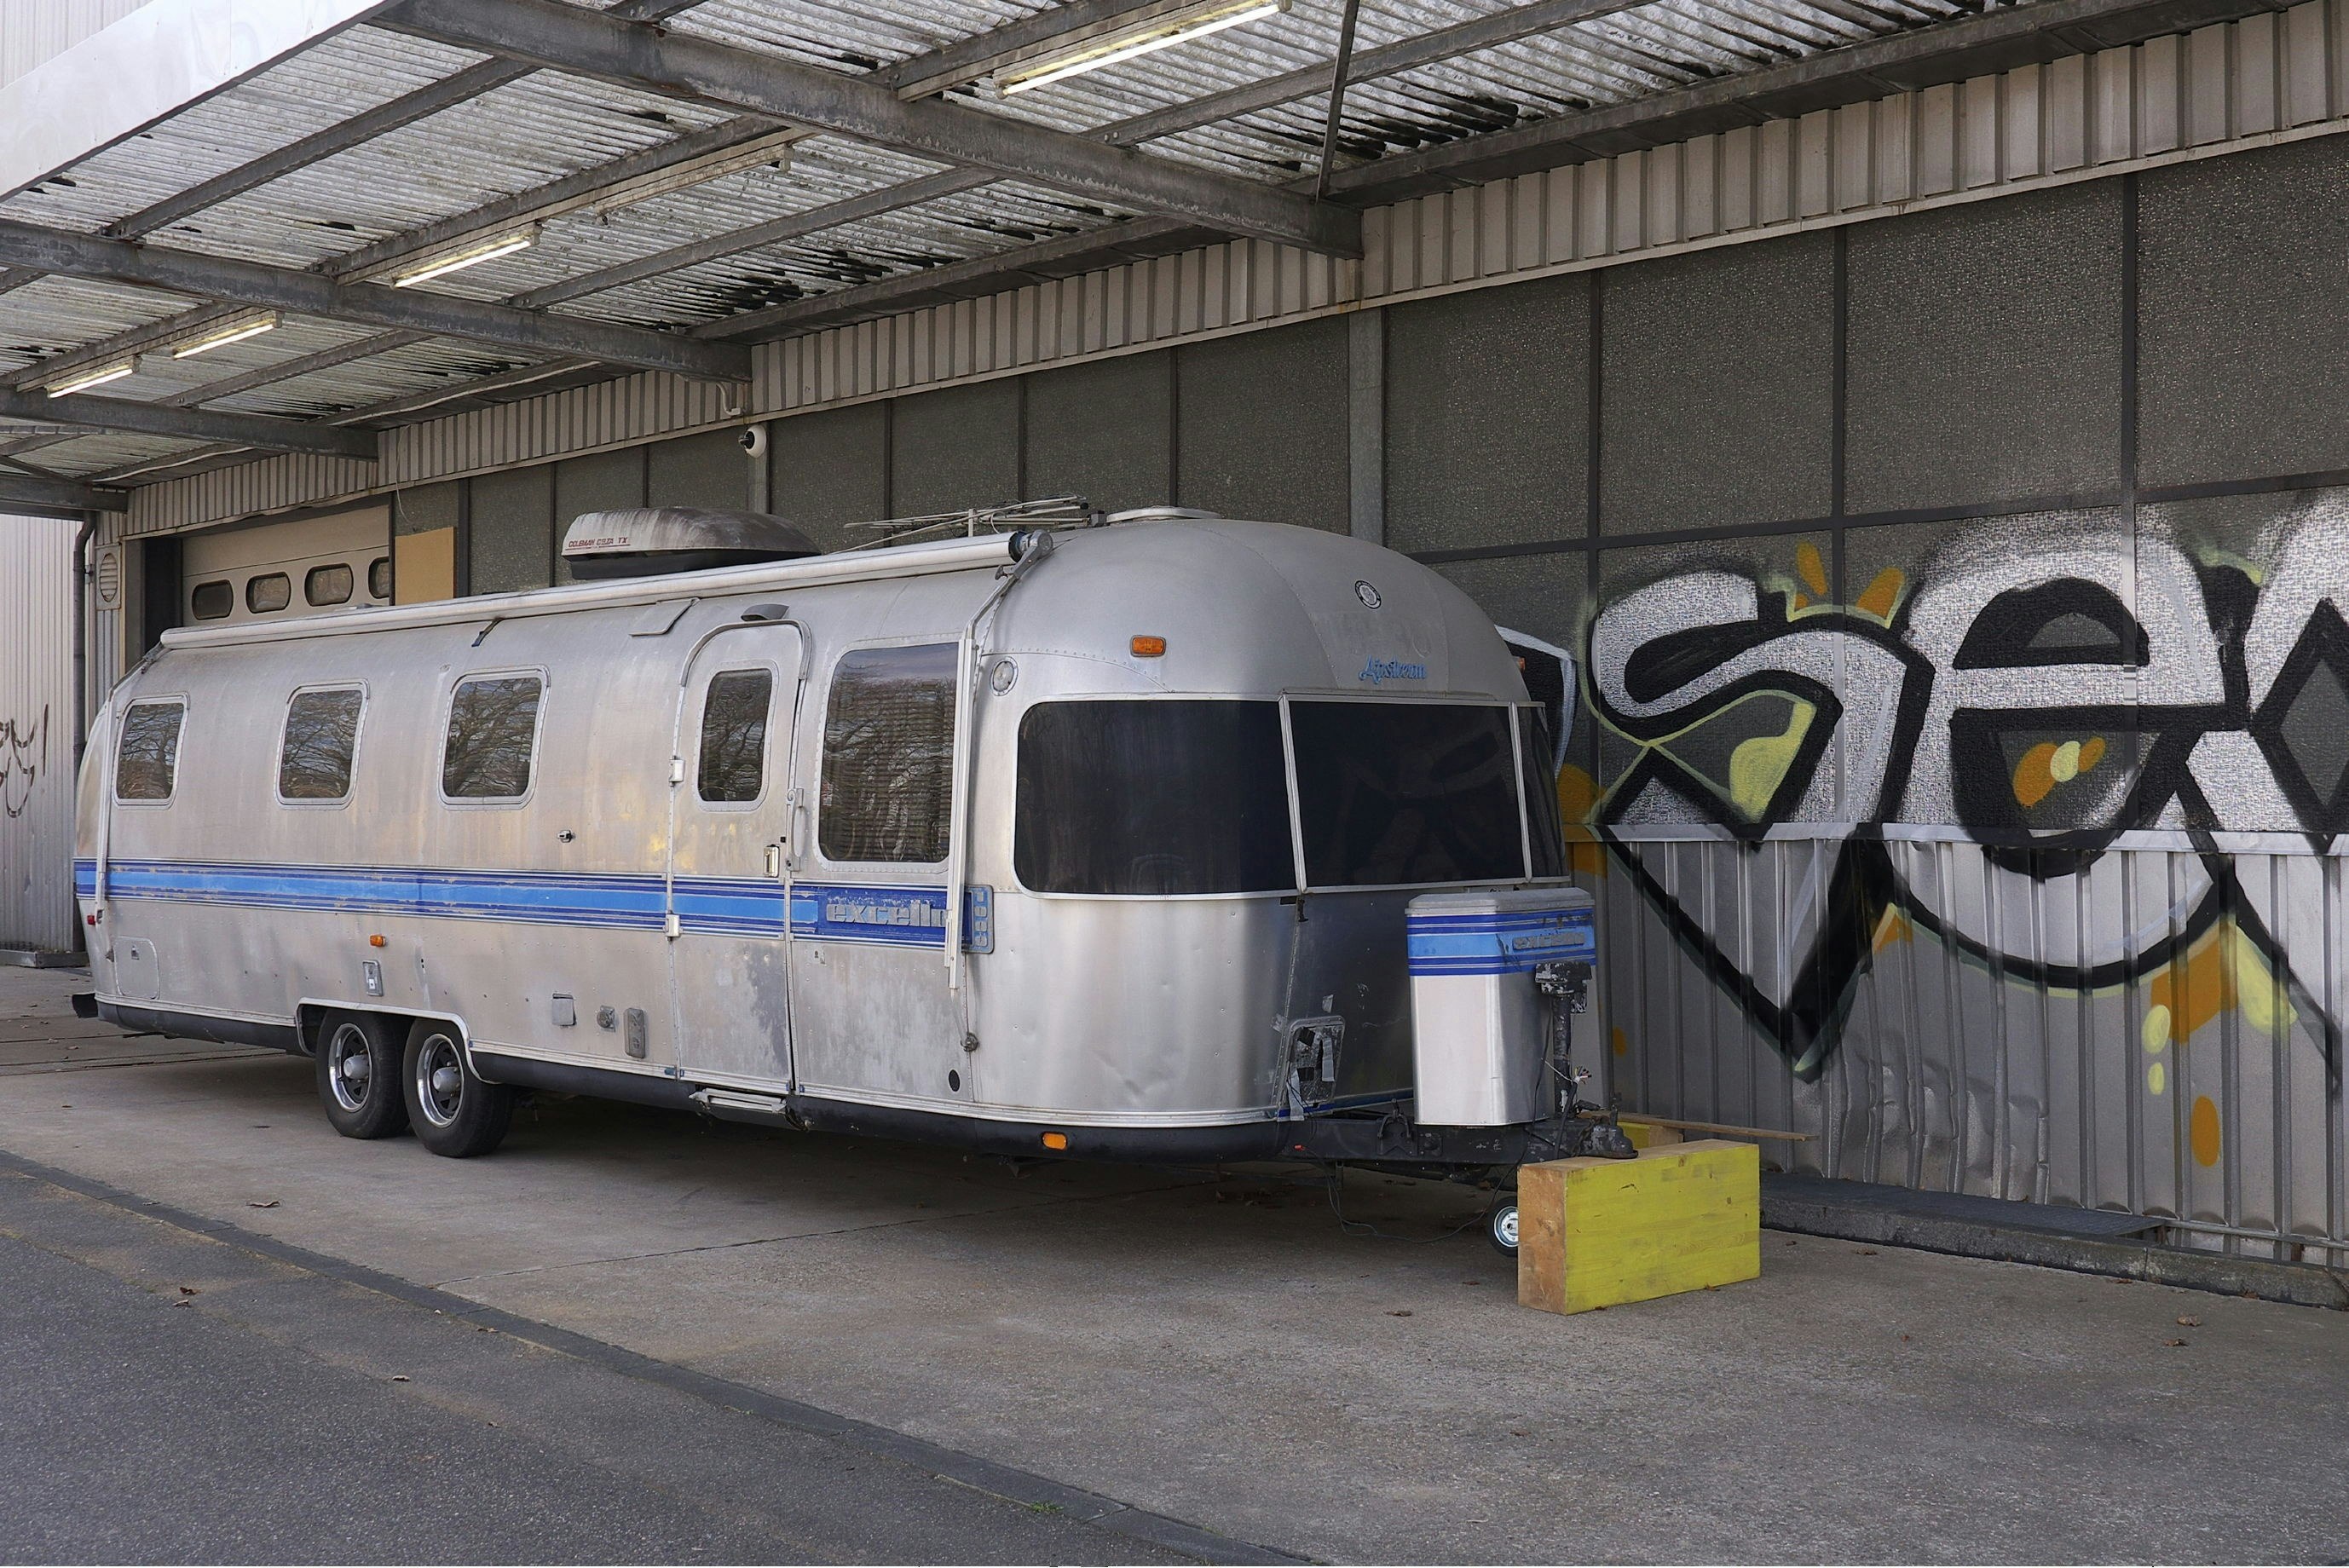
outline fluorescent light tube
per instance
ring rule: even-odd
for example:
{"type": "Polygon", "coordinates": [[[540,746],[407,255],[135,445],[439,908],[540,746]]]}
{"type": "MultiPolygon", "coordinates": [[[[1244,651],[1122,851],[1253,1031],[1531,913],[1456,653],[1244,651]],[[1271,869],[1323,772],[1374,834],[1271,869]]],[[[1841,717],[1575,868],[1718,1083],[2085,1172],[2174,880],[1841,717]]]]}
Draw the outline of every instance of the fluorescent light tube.
{"type": "Polygon", "coordinates": [[[654,198],[692,187],[726,175],[765,167],[780,172],[789,170],[791,160],[790,143],[807,134],[794,129],[759,139],[751,145],[689,160],[620,186],[588,209],[600,217],[654,198]]]}
{"type": "Polygon", "coordinates": [[[392,281],[393,287],[407,287],[516,253],[533,245],[538,238],[538,227],[534,225],[526,230],[504,235],[445,255],[421,267],[395,276],[392,281]]]}
{"type": "Polygon", "coordinates": [[[125,360],[70,374],[45,387],[48,396],[56,398],[131,376],[135,369],[135,361],[125,360]]]}
{"type": "Polygon", "coordinates": [[[1209,4],[1188,6],[1154,19],[1138,28],[1120,31],[1000,69],[988,79],[986,86],[998,96],[1010,96],[1287,11],[1290,0],[1212,0],[1209,4]]]}
{"type": "Polygon", "coordinates": [[[175,360],[192,357],[235,342],[243,341],[273,331],[280,323],[275,312],[266,312],[257,316],[239,316],[215,325],[211,331],[175,346],[171,351],[175,360]]]}

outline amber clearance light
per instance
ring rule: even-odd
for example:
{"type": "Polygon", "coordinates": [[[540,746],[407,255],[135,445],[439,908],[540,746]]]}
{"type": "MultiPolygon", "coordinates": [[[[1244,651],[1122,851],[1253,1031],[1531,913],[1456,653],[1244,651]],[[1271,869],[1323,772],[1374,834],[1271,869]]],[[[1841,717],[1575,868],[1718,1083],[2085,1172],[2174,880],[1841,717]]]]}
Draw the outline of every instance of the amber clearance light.
{"type": "Polygon", "coordinates": [[[1166,640],[1163,635],[1137,634],[1131,638],[1130,646],[1132,655],[1136,657],[1154,658],[1164,655],[1166,650],[1166,640]]]}

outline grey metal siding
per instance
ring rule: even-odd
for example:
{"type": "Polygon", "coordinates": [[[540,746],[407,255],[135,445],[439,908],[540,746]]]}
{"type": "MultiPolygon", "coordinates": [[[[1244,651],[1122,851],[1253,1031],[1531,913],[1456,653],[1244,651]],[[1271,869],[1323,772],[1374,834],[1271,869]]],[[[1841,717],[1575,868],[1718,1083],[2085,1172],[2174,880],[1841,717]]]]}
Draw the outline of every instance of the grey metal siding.
{"type": "Polygon", "coordinates": [[[71,882],[75,799],[75,696],[72,682],[73,542],[78,526],[70,521],[0,516],[0,585],[5,585],[9,613],[0,629],[0,945],[57,951],[75,946],[76,916],[71,882]]]}

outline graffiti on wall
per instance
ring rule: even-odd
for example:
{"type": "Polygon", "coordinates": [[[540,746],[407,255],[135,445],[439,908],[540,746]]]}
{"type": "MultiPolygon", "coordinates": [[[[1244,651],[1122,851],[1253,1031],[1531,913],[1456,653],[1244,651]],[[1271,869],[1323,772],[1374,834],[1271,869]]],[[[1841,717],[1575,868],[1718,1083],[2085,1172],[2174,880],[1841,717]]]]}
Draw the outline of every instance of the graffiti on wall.
{"type": "Polygon", "coordinates": [[[2291,950],[2279,901],[2305,894],[2274,879],[2238,877],[2232,834],[2288,835],[2337,882],[2333,851],[2349,819],[2349,503],[2302,503],[2243,554],[2072,520],[1972,524],[1912,568],[1885,567],[1839,603],[1816,544],[1798,542],[1786,574],[1711,567],[1680,570],[1610,598],[1588,623],[1580,693],[1599,725],[1598,778],[1569,766],[1559,779],[1568,816],[1606,844],[1682,944],[1806,1080],[1834,1054],[1858,981],[1889,936],[1928,933],[1997,975],[2047,987],[2086,992],[2140,983],[2150,988],[2147,1028],[2187,1034],[2219,999],[2275,1023],[2304,1023],[2338,1091],[2341,1023],[2321,1005],[2326,953],[2291,950]],[[1737,897],[1679,884],[1663,872],[1676,839],[1817,840],[1817,873],[1784,892],[1776,931],[1758,941],[1737,897]],[[1982,865],[1960,876],[1944,851],[1954,839],[1972,845],[1982,865]],[[2053,908],[2077,918],[2017,917],[2053,908]]]}
{"type": "Polygon", "coordinates": [[[0,810],[10,820],[20,818],[28,808],[36,784],[47,762],[49,711],[46,705],[36,719],[0,718],[0,810]]]}

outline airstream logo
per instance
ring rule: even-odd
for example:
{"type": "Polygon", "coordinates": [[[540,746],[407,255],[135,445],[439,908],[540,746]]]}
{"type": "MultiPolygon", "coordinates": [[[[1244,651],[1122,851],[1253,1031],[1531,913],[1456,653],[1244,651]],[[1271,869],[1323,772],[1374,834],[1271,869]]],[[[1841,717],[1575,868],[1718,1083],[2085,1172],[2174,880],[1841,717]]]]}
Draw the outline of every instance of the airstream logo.
{"type": "Polygon", "coordinates": [[[837,896],[824,900],[822,915],[826,922],[836,924],[878,926],[916,926],[943,930],[946,923],[945,907],[924,903],[878,902],[837,896]]]}
{"type": "Polygon", "coordinates": [[[1381,660],[1373,656],[1369,659],[1358,679],[1377,686],[1392,680],[1423,681],[1428,677],[1424,665],[1389,660],[1381,660]]]}
{"type": "Polygon", "coordinates": [[[1367,581],[1359,580],[1353,586],[1359,600],[1366,608],[1376,610],[1381,606],[1382,599],[1377,589],[1367,581]]]}

